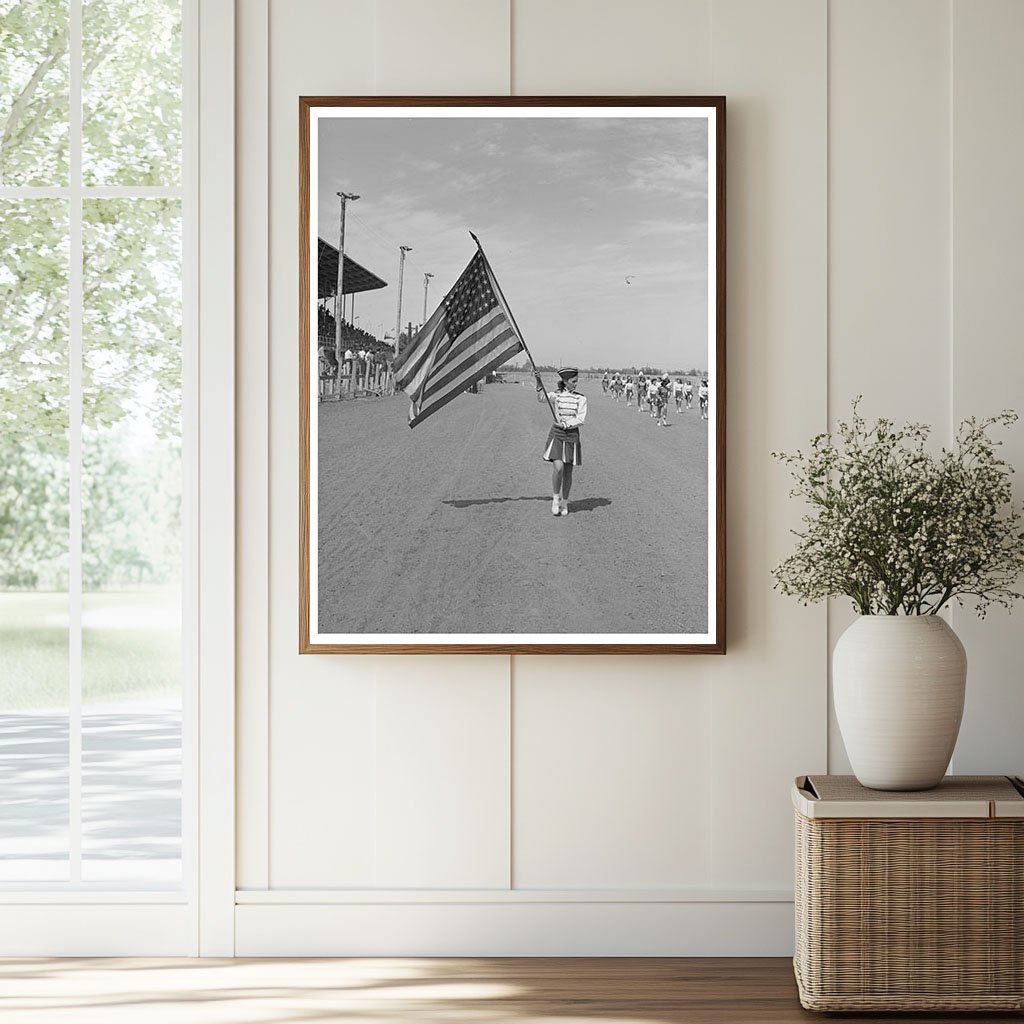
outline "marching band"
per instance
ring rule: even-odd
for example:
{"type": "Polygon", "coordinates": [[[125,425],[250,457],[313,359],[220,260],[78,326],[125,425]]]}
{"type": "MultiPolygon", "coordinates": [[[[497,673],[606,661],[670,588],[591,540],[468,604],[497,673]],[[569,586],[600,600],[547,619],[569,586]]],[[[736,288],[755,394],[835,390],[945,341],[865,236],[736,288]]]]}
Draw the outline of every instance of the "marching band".
{"type": "MultiPolygon", "coordinates": [[[[615,401],[624,401],[627,408],[632,407],[634,396],[638,412],[646,410],[658,426],[668,426],[667,413],[670,401],[674,403],[676,413],[692,409],[693,381],[678,375],[674,381],[666,369],[660,376],[656,374],[648,376],[641,372],[635,375],[616,372],[605,372],[601,380],[602,393],[611,395],[615,401]]],[[[698,405],[701,420],[709,420],[709,379],[705,376],[700,379],[698,387],[698,405]]]]}

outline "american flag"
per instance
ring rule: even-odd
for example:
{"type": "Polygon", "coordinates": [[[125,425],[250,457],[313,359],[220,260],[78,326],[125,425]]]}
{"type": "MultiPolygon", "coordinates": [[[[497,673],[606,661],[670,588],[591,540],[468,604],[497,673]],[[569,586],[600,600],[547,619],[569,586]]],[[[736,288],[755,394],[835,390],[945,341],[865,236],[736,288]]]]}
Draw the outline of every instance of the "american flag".
{"type": "Polygon", "coordinates": [[[525,348],[482,252],[478,250],[454,286],[405,350],[397,358],[394,368],[396,386],[410,396],[409,426],[414,427],[462,393],[472,384],[525,348]]]}

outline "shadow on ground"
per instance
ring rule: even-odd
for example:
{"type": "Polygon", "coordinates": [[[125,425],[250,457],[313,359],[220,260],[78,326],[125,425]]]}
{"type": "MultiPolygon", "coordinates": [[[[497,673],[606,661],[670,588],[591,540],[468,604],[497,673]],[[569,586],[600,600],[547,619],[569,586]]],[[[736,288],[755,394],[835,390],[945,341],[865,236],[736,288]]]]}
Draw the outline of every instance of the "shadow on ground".
{"type": "Polygon", "coordinates": [[[591,512],[604,507],[611,505],[611,500],[606,498],[598,497],[579,500],[581,501],[570,500],[568,504],[570,513],[587,512],[591,512]]]}
{"type": "Polygon", "coordinates": [[[498,497],[494,498],[480,499],[456,499],[443,501],[443,504],[458,508],[464,508],[481,505],[486,505],[500,503],[528,501],[551,501],[550,495],[542,495],[540,496],[498,497]]]}
{"type": "MultiPolygon", "coordinates": [[[[127,707],[123,712],[82,714],[82,822],[87,858],[100,860],[180,858],[181,823],[181,712],[127,707]]],[[[66,711],[0,713],[0,862],[66,859],[70,783],[68,716],[66,711]]]]}
{"type": "MultiPolygon", "coordinates": [[[[510,502],[532,501],[547,502],[552,499],[547,495],[539,496],[501,497],[482,499],[460,499],[446,500],[442,504],[461,509],[476,506],[510,502]]],[[[569,505],[570,512],[589,512],[611,504],[610,498],[587,498],[580,501],[570,500],[569,505]]]]}

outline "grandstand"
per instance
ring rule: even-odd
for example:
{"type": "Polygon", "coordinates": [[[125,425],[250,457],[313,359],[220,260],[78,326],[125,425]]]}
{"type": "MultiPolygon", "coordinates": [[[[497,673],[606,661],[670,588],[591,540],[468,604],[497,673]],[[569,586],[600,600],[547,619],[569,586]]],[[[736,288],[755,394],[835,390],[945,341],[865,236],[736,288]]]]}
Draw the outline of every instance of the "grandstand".
{"type": "MultiPolygon", "coordinates": [[[[335,399],[363,394],[384,393],[392,389],[389,360],[394,351],[388,343],[346,321],[342,322],[340,339],[343,349],[339,366],[335,318],[331,310],[337,293],[338,249],[319,237],[318,242],[318,311],[319,393],[321,399],[335,399]]],[[[387,287],[387,282],[355,261],[346,252],[344,259],[343,293],[349,295],[387,287]]]]}
{"type": "MultiPolygon", "coordinates": [[[[318,296],[321,300],[329,297],[333,298],[337,291],[338,249],[326,242],[322,238],[318,238],[318,296]]],[[[348,295],[383,288],[388,283],[356,262],[346,252],[344,267],[344,293],[348,295]]]]}
{"type": "MultiPolygon", "coordinates": [[[[378,339],[370,333],[343,320],[341,341],[346,349],[367,351],[383,357],[390,357],[393,353],[393,345],[387,341],[378,339]]],[[[335,343],[335,318],[329,309],[322,306],[318,308],[318,337],[322,346],[326,344],[333,350],[335,343]]]]}

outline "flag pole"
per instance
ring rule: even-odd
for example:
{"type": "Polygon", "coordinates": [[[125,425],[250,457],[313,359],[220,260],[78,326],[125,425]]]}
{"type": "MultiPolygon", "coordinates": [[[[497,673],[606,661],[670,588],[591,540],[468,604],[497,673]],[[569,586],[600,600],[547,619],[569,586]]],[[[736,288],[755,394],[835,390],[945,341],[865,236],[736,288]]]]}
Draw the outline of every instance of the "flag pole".
{"type": "MultiPolygon", "coordinates": [[[[539,374],[531,354],[520,331],[510,308],[501,290],[495,275],[480,241],[474,233],[470,231],[471,236],[476,244],[488,270],[490,278],[497,292],[505,311],[508,315],[513,327],[533,370],[535,377],[539,378],[539,374]]],[[[558,418],[547,391],[542,389],[554,421],[558,423],[558,418]]]]}

